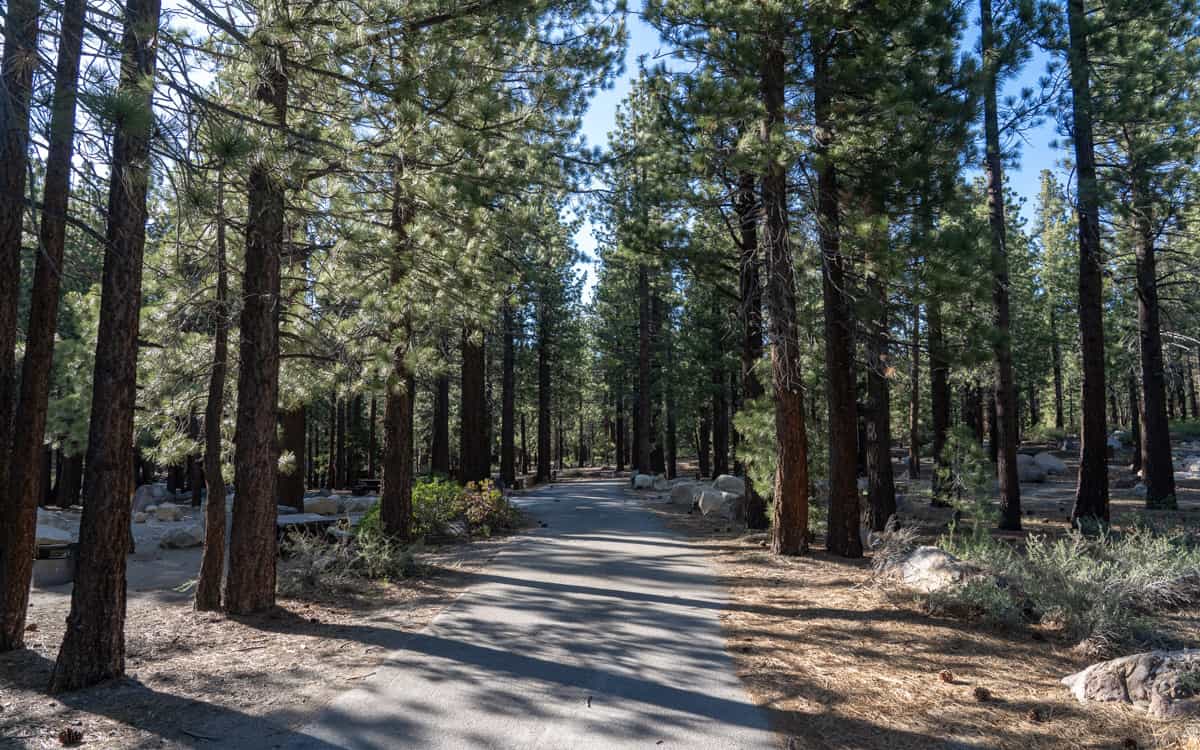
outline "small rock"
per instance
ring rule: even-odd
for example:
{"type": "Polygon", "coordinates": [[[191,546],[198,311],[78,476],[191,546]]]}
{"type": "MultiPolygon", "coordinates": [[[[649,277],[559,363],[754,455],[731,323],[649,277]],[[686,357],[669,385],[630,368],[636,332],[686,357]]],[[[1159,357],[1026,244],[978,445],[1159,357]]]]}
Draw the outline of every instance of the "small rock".
{"type": "Polygon", "coordinates": [[[948,669],[942,669],[938,674],[942,682],[951,684],[955,682],[955,678],[953,672],[948,669]]]}
{"type": "Polygon", "coordinates": [[[202,527],[197,524],[193,524],[170,529],[159,541],[159,547],[166,549],[184,549],[202,546],[204,542],[204,535],[202,527]]]}
{"type": "Polygon", "coordinates": [[[145,512],[136,512],[133,517],[133,522],[139,524],[146,523],[149,515],[145,512]]]}
{"type": "Polygon", "coordinates": [[[655,479],[652,475],[636,474],[633,479],[633,485],[634,489],[652,489],[654,485],[655,479]]]}

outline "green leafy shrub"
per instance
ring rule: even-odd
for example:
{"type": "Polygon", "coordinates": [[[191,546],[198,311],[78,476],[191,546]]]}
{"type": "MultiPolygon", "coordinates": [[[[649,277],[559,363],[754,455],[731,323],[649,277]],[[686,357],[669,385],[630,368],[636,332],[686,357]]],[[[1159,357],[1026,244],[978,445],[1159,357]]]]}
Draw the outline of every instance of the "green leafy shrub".
{"type": "Polygon", "coordinates": [[[477,483],[469,483],[464,489],[460,499],[461,515],[466,522],[470,533],[484,536],[488,536],[497,531],[512,529],[518,524],[518,512],[489,479],[477,483]]]}
{"type": "Polygon", "coordinates": [[[988,535],[987,529],[998,519],[998,511],[993,501],[994,468],[969,429],[960,425],[949,432],[943,451],[943,465],[938,470],[938,478],[945,500],[951,503],[959,512],[950,526],[949,543],[954,545],[959,515],[967,517],[972,524],[971,538],[976,541],[988,535]]]}
{"type": "MultiPolygon", "coordinates": [[[[451,524],[462,521],[470,535],[489,536],[495,532],[513,528],[518,522],[518,512],[489,480],[469,484],[465,487],[447,478],[434,476],[419,479],[413,487],[413,534],[414,538],[433,537],[449,533],[451,524]]],[[[382,533],[379,505],[375,505],[364,517],[358,527],[358,533],[382,533]]]]}

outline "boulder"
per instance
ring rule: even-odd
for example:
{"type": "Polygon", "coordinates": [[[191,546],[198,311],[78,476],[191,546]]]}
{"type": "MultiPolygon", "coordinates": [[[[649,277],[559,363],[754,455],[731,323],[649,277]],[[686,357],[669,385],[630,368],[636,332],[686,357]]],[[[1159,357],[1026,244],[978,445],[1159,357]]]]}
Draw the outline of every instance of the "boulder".
{"type": "Polygon", "coordinates": [[[1048,452],[1042,452],[1037,454],[1033,457],[1033,461],[1045,471],[1048,475],[1064,475],[1067,471],[1067,466],[1061,459],[1048,452]]]}
{"type": "Polygon", "coordinates": [[[677,483],[671,490],[669,501],[674,504],[682,504],[690,506],[694,505],[698,493],[704,486],[694,482],[677,483]]]}
{"type": "Polygon", "coordinates": [[[65,530],[50,526],[36,525],[36,545],[50,545],[63,544],[72,542],[72,534],[65,530]]]}
{"type": "Polygon", "coordinates": [[[351,497],[346,499],[342,506],[343,512],[354,513],[363,513],[367,512],[377,504],[379,500],[377,496],[361,496],[359,497],[351,497]]]}
{"type": "Polygon", "coordinates": [[[671,486],[667,479],[663,475],[659,475],[654,478],[653,485],[653,490],[661,492],[668,491],[671,487],[671,486]]]}
{"type": "Polygon", "coordinates": [[[1025,454],[1017,454],[1017,461],[1018,477],[1020,482],[1024,482],[1041,483],[1045,481],[1047,473],[1045,469],[1034,460],[1034,458],[1025,454]]]}
{"type": "Polygon", "coordinates": [[[133,523],[141,524],[146,522],[148,518],[148,514],[144,512],[138,512],[133,514],[133,523]]]}
{"type": "Polygon", "coordinates": [[[746,491],[745,481],[742,478],[725,474],[717,477],[713,483],[713,488],[737,496],[745,495],[746,491]]]}
{"type": "Polygon", "coordinates": [[[895,577],[908,587],[923,593],[930,593],[953,586],[961,585],[981,572],[978,568],[937,547],[931,546],[920,546],[903,556],[889,562],[881,572],[885,575],[895,577]]]}
{"type": "Polygon", "coordinates": [[[310,514],[316,514],[324,516],[335,515],[338,513],[338,504],[335,497],[315,497],[304,499],[304,512],[310,514]]]}
{"type": "Polygon", "coordinates": [[[1173,721],[1200,717],[1200,649],[1187,649],[1179,651],[1149,651],[1094,664],[1082,671],[1063,678],[1061,682],[1069,688],[1076,699],[1082,703],[1095,702],[1127,703],[1144,710],[1154,719],[1173,721]]]}
{"type": "Polygon", "coordinates": [[[203,527],[198,524],[191,524],[170,529],[159,541],[159,547],[166,549],[184,549],[202,546],[204,542],[204,536],[203,527]]]}
{"type": "Polygon", "coordinates": [[[655,479],[653,476],[641,474],[636,474],[633,479],[633,485],[635,489],[653,489],[655,479]]]}
{"type": "Polygon", "coordinates": [[[182,520],[184,516],[184,509],[172,503],[164,502],[157,506],[154,511],[155,520],[166,522],[173,522],[182,520]]]}
{"type": "Polygon", "coordinates": [[[132,501],[132,512],[139,512],[146,511],[149,506],[154,506],[161,497],[161,493],[155,491],[161,489],[159,485],[142,485],[136,489],[132,501]]]}
{"type": "Polygon", "coordinates": [[[713,515],[718,513],[728,515],[732,514],[739,496],[713,488],[707,488],[702,491],[696,501],[701,513],[706,516],[713,515]]]}

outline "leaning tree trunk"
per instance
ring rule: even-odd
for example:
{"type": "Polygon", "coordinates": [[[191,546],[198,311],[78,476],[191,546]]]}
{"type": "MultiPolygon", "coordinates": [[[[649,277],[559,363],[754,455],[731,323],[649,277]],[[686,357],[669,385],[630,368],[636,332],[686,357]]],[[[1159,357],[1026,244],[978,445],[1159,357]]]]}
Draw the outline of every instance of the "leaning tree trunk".
{"type": "MultiPolygon", "coordinates": [[[[281,262],[285,238],[285,186],[275,164],[260,159],[250,166],[243,285],[243,306],[240,318],[238,388],[235,445],[235,488],[228,574],[224,595],[226,610],[233,614],[247,614],[271,608],[275,603],[277,543],[276,532],[279,446],[276,439],[279,375],[279,319],[281,262]]],[[[265,65],[255,92],[257,100],[271,108],[276,126],[286,126],[288,83],[284,53],[280,47],[265,65]]]]}
{"type": "Polygon", "coordinates": [[[225,563],[226,510],[225,498],[226,492],[222,469],[221,453],[222,449],[221,424],[223,419],[225,387],[228,365],[228,334],[229,324],[226,231],[224,208],[224,167],[218,170],[216,193],[216,259],[217,281],[214,311],[214,354],[208,389],[204,420],[205,430],[204,472],[207,491],[204,549],[194,602],[197,611],[215,611],[221,609],[221,592],[225,563]]]}
{"type": "Polygon", "coordinates": [[[857,473],[858,411],[855,391],[856,377],[854,363],[854,327],[849,290],[848,260],[840,250],[840,213],[837,169],[829,153],[833,137],[831,126],[830,61],[828,52],[820,52],[814,64],[814,106],[819,153],[823,155],[818,177],[818,232],[822,255],[826,381],[829,422],[829,509],[827,549],[843,557],[861,557],[862,551],[857,473]]]}
{"type": "Polygon", "coordinates": [[[1078,524],[1087,519],[1106,524],[1109,520],[1105,386],[1105,351],[1103,321],[1103,262],[1099,224],[1099,194],[1096,176],[1089,74],[1090,69],[1084,0],[1068,0],[1070,86],[1072,91],[1072,125],[1077,177],[1077,210],[1080,241],[1078,299],[1082,371],[1080,467],[1075,501],[1071,515],[1072,524],[1078,524]]]}
{"type": "Polygon", "coordinates": [[[160,0],[129,0],[126,6],[122,50],[120,91],[133,106],[117,119],[113,138],[108,207],[108,219],[86,469],[84,509],[80,527],[78,562],[65,635],[51,676],[50,689],[56,692],[77,689],[125,674],[126,559],[131,539],[132,449],[142,272],[153,122],[152,87],[145,82],[155,80],[160,0]]]}
{"type": "Polygon", "coordinates": [[[997,474],[999,481],[1000,529],[1016,531],[1021,529],[1021,506],[1017,459],[1017,425],[1015,409],[1016,397],[1013,372],[1010,333],[1009,279],[1000,141],[997,104],[998,64],[995,49],[991,0],[981,0],[981,46],[984,63],[985,168],[987,175],[988,206],[991,249],[994,342],[993,346],[996,416],[994,440],[997,445],[997,474]]]}
{"type": "MultiPolygon", "coordinates": [[[[5,333],[0,333],[0,467],[0,518],[7,519],[0,540],[0,595],[4,596],[0,613],[0,651],[21,645],[36,531],[37,504],[50,488],[41,485],[36,456],[42,448],[46,424],[65,241],[85,0],[66,0],[63,6],[45,175],[40,247],[35,267],[16,420],[12,422],[12,383],[8,375],[12,353],[5,333]],[[9,433],[12,424],[22,427],[9,433]],[[12,437],[11,459],[7,448],[12,437]]],[[[7,160],[18,140],[27,139],[28,93],[27,73],[32,73],[32,57],[22,64],[26,34],[36,34],[36,2],[30,19],[23,18],[27,3],[11,3],[3,64],[3,84],[18,87],[6,95],[0,91],[0,127],[12,128],[7,135],[0,135],[0,156],[7,160]]],[[[10,311],[15,326],[17,294],[6,286],[19,283],[20,219],[24,212],[8,196],[19,199],[24,188],[24,145],[20,157],[0,168],[0,180],[12,194],[0,194],[0,255],[6,259],[7,271],[0,271],[0,296],[0,328],[6,328],[10,311]],[[8,257],[8,220],[17,220],[17,254],[8,257]],[[10,169],[22,171],[20,187],[14,185],[10,169]],[[11,277],[14,256],[17,261],[16,271],[11,277]]],[[[64,471],[60,480],[59,505],[66,506],[76,503],[78,483],[64,471]],[[74,496],[62,489],[74,489],[74,496]]],[[[78,472],[78,458],[72,466],[78,472]]]]}
{"type": "Polygon", "coordinates": [[[514,312],[511,303],[507,298],[503,305],[503,333],[501,416],[501,450],[500,473],[501,481],[506,488],[513,488],[516,479],[515,460],[515,377],[514,312]]]}
{"type": "MultiPolygon", "coordinates": [[[[1141,462],[1146,490],[1145,507],[1152,509],[1172,509],[1176,508],[1174,474],[1166,402],[1165,366],[1161,336],[1153,226],[1148,214],[1149,206],[1138,205],[1135,223],[1137,232],[1136,251],[1136,287],[1138,303],[1139,352],[1143,395],[1143,410],[1141,450],[1141,462]]],[[[1144,189],[1134,196],[1139,199],[1144,193],[1144,189]]]]}
{"type": "MultiPolygon", "coordinates": [[[[772,553],[784,555],[801,555],[808,550],[808,514],[809,498],[808,449],[804,410],[803,383],[800,367],[800,350],[796,319],[793,255],[789,237],[786,170],[778,158],[768,157],[762,174],[763,244],[767,277],[767,303],[769,311],[772,378],[775,401],[776,468],[771,546],[772,553]]],[[[765,112],[760,129],[760,138],[769,153],[777,149],[783,136],[786,63],[781,30],[773,29],[763,38],[767,45],[760,74],[760,93],[765,112]]]]}
{"type": "MultiPolygon", "coordinates": [[[[392,328],[392,371],[388,379],[384,410],[384,433],[383,482],[380,503],[380,518],[385,534],[398,539],[407,539],[411,536],[413,509],[412,503],[413,475],[415,376],[408,361],[412,335],[412,323],[406,310],[403,319],[392,328]]],[[[390,271],[391,292],[401,299],[406,299],[408,290],[402,287],[408,278],[413,262],[413,247],[407,230],[414,216],[414,206],[404,190],[401,160],[397,159],[394,177],[392,215],[391,219],[394,247],[390,271]]],[[[467,421],[464,413],[464,430],[467,421]]]]}

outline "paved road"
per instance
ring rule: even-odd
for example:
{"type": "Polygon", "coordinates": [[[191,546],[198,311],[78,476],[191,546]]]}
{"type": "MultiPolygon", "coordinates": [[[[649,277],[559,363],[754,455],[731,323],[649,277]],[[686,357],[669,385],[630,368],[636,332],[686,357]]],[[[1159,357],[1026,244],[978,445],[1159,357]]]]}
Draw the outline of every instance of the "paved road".
{"type": "Polygon", "coordinates": [[[282,746],[299,750],[411,748],[543,748],[556,750],[638,748],[776,748],[764,714],[750,702],[725,652],[718,619],[725,596],[703,554],[667,531],[626,492],[619,481],[559,483],[518,500],[544,527],[508,545],[474,586],[421,632],[410,636],[366,684],[342,695],[282,746]]]}

